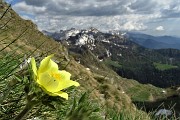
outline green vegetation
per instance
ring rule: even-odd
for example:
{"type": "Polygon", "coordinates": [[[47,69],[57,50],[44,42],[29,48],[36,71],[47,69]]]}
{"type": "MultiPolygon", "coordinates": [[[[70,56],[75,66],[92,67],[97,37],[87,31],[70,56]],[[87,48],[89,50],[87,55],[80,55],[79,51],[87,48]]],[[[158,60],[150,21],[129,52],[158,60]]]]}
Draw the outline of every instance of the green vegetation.
{"type": "Polygon", "coordinates": [[[121,66],[118,61],[113,61],[109,59],[107,59],[103,62],[106,62],[104,63],[111,67],[120,68],[122,68],[122,64],[121,66]]]}
{"type": "Polygon", "coordinates": [[[161,98],[162,96],[161,92],[163,91],[159,88],[155,87],[151,85],[135,85],[137,86],[133,86],[133,87],[128,89],[127,91],[127,95],[128,93],[131,97],[133,101],[143,101],[141,102],[146,101],[153,101],[155,99],[161,98]]]}
{"type": "Polygon", "coordinates": [[[154,64],[155,68],[162,71],[165,70],[174,69],[179,67],[177,66],[175,66],[167,64],[155,63],[154,64]]]}

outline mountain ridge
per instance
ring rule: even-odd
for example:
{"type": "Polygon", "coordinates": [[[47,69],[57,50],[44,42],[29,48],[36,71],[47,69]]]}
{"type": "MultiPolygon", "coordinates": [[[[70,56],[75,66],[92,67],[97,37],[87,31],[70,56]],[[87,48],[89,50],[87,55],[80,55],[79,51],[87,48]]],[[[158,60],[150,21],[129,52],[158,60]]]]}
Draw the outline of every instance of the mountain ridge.
{"type": "Polygon", "coordinates": [[[180,49],[180,39],[179,37],[171,36],[163,35],[165,36],[154,36],[141,33],[139,33],[127,32],[126,36],[133,41],[147,48],[156,49],[171,48],[176,49],[180,49]]]}
{"type": "MultiPolygon", "coordinates": [[[[96,57],[100,61],[106,64],[110,67],[121,76],[131,79],[135,79],[142,83],[150,83],[159,87],[169,87],[178,84],[180,84],[177,77],[179,73],[179,60],[180,50],[166,49],[162,49],[158,50],[154,49],[149,49],[142,46],[133,41],[129,38],[127,36],[128,33],[125,34],[121,32],[116,34],[114,31],[110,33],[104,33],[100,31],[96,30],[95,33],[92,29],[82,30],[77,30],[73,28],[65,31],[61,31],[61,34],[55,33],[56,35],[62,36],[60,38],[54,37],[52,33],[51,36],[57,41],[63,44],[74,54],[81,56],[83,53],[83,51],[90,50],[96,57]],[[165,64],[170,64],[171,67],[167,68],[162,71],[159,68],[159,66],[168,66],[165,64]],[[172,53],[177,53],[176,56],[165,56],[165,52],[168,54],[172,53]],[[174,71],[172,75],[168,75],[168,70],[171,74],[173,70],[174,71]],[[158,77],[162,75],[162,78],[158,77]],[[170,78],[169,76],[175,76],[170,78]],[[155,79],[158,78],[158,80],[155,79]]],[[[153,41],[144,40],[149,45],[153,41]]],[[[87,61],[82,64],[86,66],[87,61]]]]}

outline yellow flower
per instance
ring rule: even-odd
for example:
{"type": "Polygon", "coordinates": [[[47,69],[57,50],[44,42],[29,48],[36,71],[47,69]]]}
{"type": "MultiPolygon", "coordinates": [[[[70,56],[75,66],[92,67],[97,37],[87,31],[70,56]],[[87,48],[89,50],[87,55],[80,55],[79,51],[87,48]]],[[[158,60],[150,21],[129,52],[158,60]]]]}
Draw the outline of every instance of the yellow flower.
{"type": "Polygon", "coordinates": [[[35,60],[33,57],[31,60],[32,69],[33,71],[35,80],[45,92],[52,96],[59,96],[65,98],[67,101],[68,97],[68,94],[64,92],[60,91],[71,86],[79,86],[79,83],[71,80],[70,79],[71,74],[68,72],[64,70],[58,70],[58,65],[53,61],[50,59],[54,56],[52,55],[48,55],[50,56],[45,57],[40,63],[39,69],[37,69],[35,60]]]}

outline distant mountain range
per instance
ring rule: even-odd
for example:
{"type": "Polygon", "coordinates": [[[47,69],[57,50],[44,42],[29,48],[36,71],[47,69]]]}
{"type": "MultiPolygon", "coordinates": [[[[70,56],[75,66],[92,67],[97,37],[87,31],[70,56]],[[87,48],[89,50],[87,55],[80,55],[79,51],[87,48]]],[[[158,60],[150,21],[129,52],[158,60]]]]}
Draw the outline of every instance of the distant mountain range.
{"type": "Polygon", "coordinates": [[[127,37],[131,40],[137,43],[138,44],[143,46],[147,48],[156,49],[160,49],[169,48],[180,49],[180,38],[171,36],[155,36],[139,33],[127,32],[126,37],[127,37]]]}
{"type": "Polygon", "coordinates": [[[111,31],[107,33],[103,33],[95,28],[92,28],[80,30],[73,28],[71,29],[57,32],[53,33],[45,31],[43,33],[53,38],[57,41],[62,43],[63,45],[67,47],[70,53],[78,62],[87,67],[90,68],[93,66],[100,68],[102,63],[106,65],[112,69],[121,76],[127,78],[136,80],[142,83],[150,83],[157,86],[162,87],[167,87],[180,84],[179,78],[180,72],[180,50],[176,49],[163,49],[156,50],[159,46],[160,45],[164,48],[161,43],[160,40],[165,41],[163,45],[167,44],[176,44],[177,45],[179,41],[173,37],[165,37],[167,36],[161,37],[156,37],[143,34],[128,33],[115,31],[111,31]],[[174,38],[173,41],[168,42],[168,38],[174,38]],[[153,45],[156,49],[148,49],[153,45]],[[149,47],[149,48],[143,47],[143,44],[149,47]],[[142,45],[137,44],[139,40],[142,45]],[[155,44],[159,43],[159,45],[155,44]]]}
{"type": "MultiPolygon", "coordinates": [[[[172,36],[154,36],[141,33],[134,32],[130,32],[114,31],[110,31],[109,33],[113,35],[119,35],[123,36],[136,43],[144,47],[154,49],[165,49],[167,48],[180,49],[180,38],[172,36]]],[[[52,37],[59,40],[66,39],[70,36],[76,35],[76,34],[81,32],[82,30],[76,30],[75,28],[71,28],[73,29],[63,31],[63,30],[58,31],[60,32],[55,32],[41,31],[45,34],[49,36],[54,36],[52,37]]],[[[97,32],[98,32],[98,30],[94,28],[90,28],[97,32]]],[[[85,32],[87,32],[87,30],[83,30],[85,32]]]]}

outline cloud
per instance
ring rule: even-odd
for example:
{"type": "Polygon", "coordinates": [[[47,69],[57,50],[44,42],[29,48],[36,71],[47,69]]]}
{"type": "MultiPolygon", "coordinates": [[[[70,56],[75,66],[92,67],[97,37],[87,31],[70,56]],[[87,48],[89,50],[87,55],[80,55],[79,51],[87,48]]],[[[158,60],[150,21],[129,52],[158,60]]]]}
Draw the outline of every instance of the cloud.
{"type": "Polygon", "coordinates": [[[135,13],[144,14],[149,14],[154,13],[157,7],[158,7],[156,1],[152,0],[147,0],[149,1],[145,0],[137,0],[131,4],[130,7],[132,9],[135,11],[137,12],[135,13]]]}
{"type": "MultiPolygon", "coordinates": [[[[14,8],[19,11],[24,9],[22,8],[22,4],[27,7],[41,8],[45,8],[47,14],[61,15],[80,16],[110,16],[117,15],[134,14],[132,13],[139,14],[154,14],[158,12],[164,16],[178,16],[180,12],[180,6],[179,8],[180,3],[176,0],[167,0],[162,2],[161,0],[112,0],[110,1],[108,0],[67,0],[21,0],[21,4],[16,4],[14,8]]],[[[36,10],[37,14],[39,14],[38,10],[37,12],[36,10]]]]}
{"type": "Polygon", "coordinates": [[[108,16],[126,14],[136,13],[137,14],[150,14],[155,13],[158,11],[163,14],[165,15],[163,16],[168,16],[169,12],[178,14],[180,12],[177,12],[177,8],[179,8],[176,0],[167,0],[163,2],[160,0],[124,0],[110,0],[112,1],[104,0],[90,0],[92,1],[86,0],[66,0],[68,1],[60,0],[21,0],[23,3],[24,1],[27,6],[44,7],[45,7],[48,13],[61,15],[65,15],[84,16],[108,16]]]}
{"type": "MultiPolygon", "coordinates": [[[[110,0],[53,0],[20,0],[17,4],[13,5],[13,9],[19,13],[26,19],[33,19],[40,29],[44,29],[53,31],[61,29],[67,29],[72,27],[79,28],[95,27],[101,30],[114,30],[112,29],[121,30],[148,30],[150,26],[152,31],[153,31],[156,25],[160,24],[167,28],[165,24],[160,23],[168,19],[175,18],[180,19],[180,1],[174,0],[167,0],[162,2],[162,0],[110,0]],[[152,24],[155,26],[151,27],[151,25],[152,24]]],[[[161,27],[157,29],[158,30],[163,30],[161,27]]]]}
{"type": "Polygon", "coordinates": [[[128,30],[129,31],[136,30],[137,31],[144,30],[148,27],[146,26],[142,23],[130,22],[128,22],[126,23],[122,26],[123,31],[124,30],[128,30]]]}
{"type": "Polygon", "coordinates": [[[20,2],[18,3],[13,6],[13,10],[14,9],[20,13],[33,14],[34,15],[38,14],[42,14],[46,12],[46,8],[43,6],[39,7],[30,5],[28,5],[24,2],[20,2]]]}
{"type": "Polygon", "coordinates": [[[164,27],[162,26],[158,26],[157,28],[156,26],[156,31],[164,31],[164,27]]]}
{"type": "MultiPolygon", "coordinates": [[[[21,9],[24,10],[22,7],[22,5],[28,7],[28,6],[30,7],[34,6],[34,8],[42,8],[40,7],[46,8],[46,12],[47,12],[50,14],[58,15],[83,16],[110,16],[124,14],[132,13],[134,11],[129,7],[129,3],[132,1],[136,1],[134,0],[125,0],[127,1],[119,0],[114,0],[110,1],[106,0],[91,0],[93,1],[85,0],[70,0],[66,1],[62,0],[22,0],[22,2],[18,4],[15,5],[14,9],[20,11],[21,9]]],[[[38,15],[38,10],[37,13],[38,15]]]]}
{"type": "MultiPolygon", "coordinates": [[[[97,28],[103,31],[112,30],[145,30],[147,27],[138,19],[142,19],[142,16],[131,15],[131,16],[109,16],[105,17],[101,16],[77,16],[79,17],[75,16],[62,15],[58,16],[38,16],[35,18],[35,22],[38,24],[41,29],[45,29],[51,31],[53,31],[63,29],[69,29],[73,27],[75,28],[82,29],[86,28],[93,27],[97,28]]],[[[149,17],[144,17],[147,18],[149,17]]]]}
{"type": "Polygon", "coordinates": [[[38,7],[45,6],[47,2],[48,3],[52,1],[49,0],[28,0],[24,1],[27,5],[34,6],[38,7]]]}
{"type": "Polygon", "coordinates": [[[175,0],[167,0],[162,2],[159,0],[157,0],[157,6],[160,7],[156,9],[161,12],[163,18],[175,18],[175,17],[179,18],[180,16],[180,1],[178,0],[179,1],[175,0]]]}

